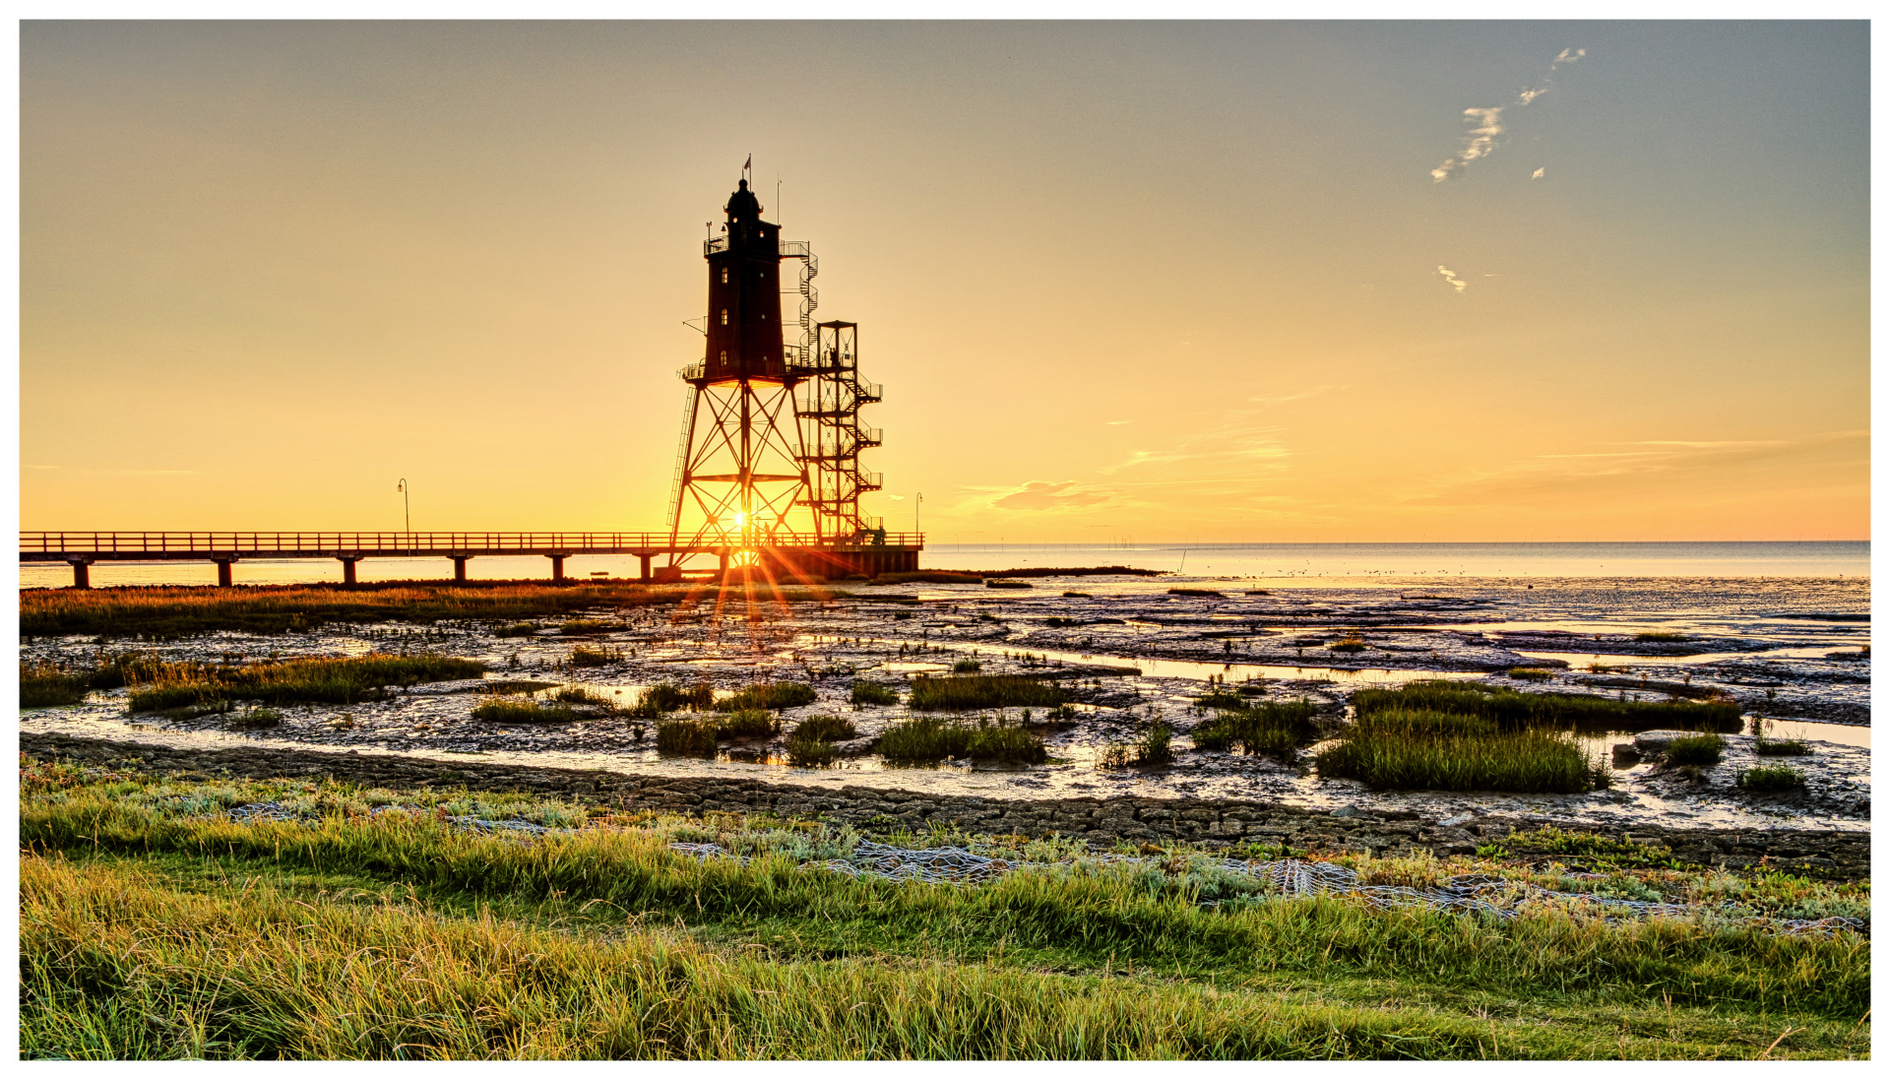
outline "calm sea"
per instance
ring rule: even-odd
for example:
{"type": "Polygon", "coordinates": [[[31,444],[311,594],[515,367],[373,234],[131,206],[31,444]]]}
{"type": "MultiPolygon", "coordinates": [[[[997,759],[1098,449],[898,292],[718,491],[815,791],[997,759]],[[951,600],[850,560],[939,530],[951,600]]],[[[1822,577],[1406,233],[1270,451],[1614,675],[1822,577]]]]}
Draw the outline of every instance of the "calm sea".
{"type": "MultiPolygon", "coordinates": [[[[1118,545],[1047,544],[933,545],[920,559],[927,568],[994,570],[1032,567],[1117,565],[1172,572],[1184,578],[1347,579],[1352,586],[1373,579],[1500,578],[1869,578],[1869,541],[1780,541],[1776,542],[1457,543],[1118,545]]],[[[91,571],[94,585],[159,584],[214,584],[216,572],[211,564],[96,564],[91,571]]],[[[340,564],[329,560],[247,561],[236,563],[233,576],[239,584],[340,582],[340,564]]],[[[358,569],[362,581],[449,578],[452,565],[445,559],[365,560],[358,569]]],[[[549,561],[538,557],[474,558],[467,568],[472,579],[548,578],[549,561]]],[[[639,565],[633,557],[594,556],[568,559],[565,572],[578,580],[593,575],[635,577],[639,565]]],[[[64,586],[72,581],[69,567],[59,564],[22,564],[20,586],[64,586]]]]}

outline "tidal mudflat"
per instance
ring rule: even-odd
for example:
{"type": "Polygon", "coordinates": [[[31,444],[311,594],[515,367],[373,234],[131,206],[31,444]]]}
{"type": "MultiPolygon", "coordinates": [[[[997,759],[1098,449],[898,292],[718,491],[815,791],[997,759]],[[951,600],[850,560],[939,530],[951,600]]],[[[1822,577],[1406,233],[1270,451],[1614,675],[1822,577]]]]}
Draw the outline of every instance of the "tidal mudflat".
{"type": "Polygon", "coordinates": [[[157,642],[70,635],[27,639],[23,663],[78,667],[130,651],[168,663],[237,664],[279,659],[429,652],[483,663],[481,677],[395,686],[351,700],[272,705],[266,724],[232,722],[246,713],[130,712],[132,689],[91,690],[79,704],[24,711],[21,729],[179,744],[326,747],[658,774],[1022,799],[1119,797],[1244,800],[1326,811],[1387,810],[1441,820],[1497,813],[1596,829],[1662,826],[1867,830],[1870,816],[1868,582],[1804,579],[1581,579],[1305,582],[1094,576],[987,583],[839,583],[829,595],[783,599],[732,589],[670,595],[623,587],[597,606],[522,619],[429,611],[428,621],[326,622],[283,633],[222,631],[157,642]],[[1737,706],[1738,722],[1722,725],[1716,762],[1676,769],[1647,722],[1586,724],[1566,735],[1596,762],[1605,780],[1587,792],[1398,789],[1320,774],[1316,761],[1356,723],[1359,692],[1439,679],[1529,694],[1580,695],[1630,703],[1715,702],[1737,706]],[[1044,744],[1041,762],[962,757],[918,765],[877,752],[881,738],[915,719],[914,682],[976,675],[1019,676],[1060,688],[1059,704],[924,710],[936,722],[1023,727],[1044,744]],[[763,681],[806,684],[813,700],[773,710],[773,721],[731,737],[726,713],[691,705],[637,709],[653,686],[704,687],[717,699],[763,681]],[[1288,753],[1252,753],[1201,735],[1225,711],[1304,703],[1318,722],[1288,753]],[[723,725],[714,754],[659,751],[659,724],[693,717],[723,725]],[[796,727],[823,715],[847,721],[818,765],[789,752],[796,727]],[[1788,768],[1803,784],[1763,790],[1740,779],[1754,767],[1788,768]],[[497,698],[538,703],[540,710],[478,710],[497,698]],[[1136,754],[1158,728],[1168,733],[1165,754],[1136,754]],[[1806,751],[1782,757],[1771,751],[1791,742],[1806,751]]]}

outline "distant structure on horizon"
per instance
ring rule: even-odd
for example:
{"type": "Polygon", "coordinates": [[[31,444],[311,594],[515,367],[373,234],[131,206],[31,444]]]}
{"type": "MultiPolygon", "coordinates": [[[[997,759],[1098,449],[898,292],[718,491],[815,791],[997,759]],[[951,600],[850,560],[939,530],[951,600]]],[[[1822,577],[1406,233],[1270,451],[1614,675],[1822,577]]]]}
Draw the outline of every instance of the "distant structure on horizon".
{"type": "Polygon", "coordinates": [[[728,199],[722,231],[704,241],[709,286],[704,358],[679,371],[688,390],[669,512],[671,563],[663,576],[679,577],[686,561],[715,547],[734,554],[736,565],[758,565],[771,574],[824,577],[916,569],[922,538],[916,534],[889,536],[880,519],[862,514],[860,497],[882,487],[881,476],[861,468],[860,452],[881,444],[882,432],[861,423],[861,407],[881,400],[881,387],[860,379],[857,323],[837,321],[815,322],[817,261],[807,241],[783,241],[744,178],[728,199]],[[783,292],[799,295],[798,340],[789,342],[782,315],[783,292]],[[782,290],[782,261],[799,260],[798,282],[792,290],[782,290]]]}

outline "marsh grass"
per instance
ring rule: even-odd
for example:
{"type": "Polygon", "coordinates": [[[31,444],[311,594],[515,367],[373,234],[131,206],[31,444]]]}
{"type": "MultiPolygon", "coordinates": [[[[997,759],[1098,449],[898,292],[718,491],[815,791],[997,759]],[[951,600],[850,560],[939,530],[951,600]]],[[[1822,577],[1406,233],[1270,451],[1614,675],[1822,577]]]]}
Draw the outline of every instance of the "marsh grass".
{"type": "Polygon", "coordinates": [[[1166,723],[1158,721],[1139,741],[1129,744],[1112,743],[1107,745],[1097,759],[1098,767],[1104,769],[1121,769],[1133,767],[1169,765],[1173,760],[1171,728],[1166,723]]]}
{"type": "Polygon", "coordinates": [[[814,716],[801,721],[791,734],[795,737],[825,741],[847,740],[858,737],[858,730],[852,722],[841,717],[829,716],[814,716]]]}
{"type": "Polygon", "coordinates": [[[754,684],[742,688],[728,698],[710,703],[710,707],[717,711],[730,712],[749,710],[777,710],[813,704],[818,695],[810,684],[790,682],[770,682],[754,684]]]}
{"type": "MultiPolygon", "coordinates": [[[[686,589],[624,584],[585,584],[557,585],[525,583],[459,584],[389,583],[358,586],[120,587],[101,589],[24,589],[20,594],[22,636],[82,635],[169,640],[222,630],[269,634],[309,630],[326,624],[395,621],[428,624],[446,620],[498,621],[561,616],[599,607],[634,608],[674,602],[689,594],[686,589]]],[[[796,590],[795,596],[829,596],[824,590],[796,590]]]]}
{"type": "Polygon", "coordinates": [[[1292,761],[1300,747],[1316,740],[1319,734],[1315,721],[1316,710],[1308,701],[1270,702],[1251,706],[1236,696],[1234,706],[1219,706],[1226,711],[1196,726],[1190,736],[1197,749],[1224,750],[1237,745],[1246,755],[1263,754],[1292,761]]]}
{"type": "Polygon", "coordinates": [[[1595,762],[1564,734],[1532,729],[1506,731],[1493,719],[1419,710],[1395,710],[1362,715],[1346,731],[1341,742],[1316,754],[1315,760],[1320,776],[1353,778],[1379,789],[1578,793],[1609,786],[1609,769],[1595,762]]]}
{"type": "Polygon", "coordinates": [[[898,697],[895,690],[882,684],[865,680],[853,682],[849,696],[850,703],[857,706],[889,706],[898,704],[898,697]]]}
{"type": "Polygon", "coordinates": [[[537,628],[535,624],[528,622],[518,622],[500,626],[495,632],[495,636],[502,638],[514,638],[529,637],[535,635],[537,628]]]}
{"type": "Polygon", "coordinates": [[[1674,766],[1708,766],[1720,763],[1725,746],[1724,740],[1719,734],[1703,734],[1674,738],[1667,746],[1664,757],[1667,764],[1674,766]]]}
{"type": "Polygon", "coordinates": [[[627,658],[624,648],[604,645],[594,648],[582,644],[574,646],[565,663],[574,668],[591,667],[599,667],[622,662],[627,658]]]}
{"type": "Polygon", "coordinates": [[[552,696],[555,701],[566,704],[598,706],[613,711],[619,711],[619,706],[613,699],[579,686],[564,686],[555,691],[552,696]]]}
{"type": "Polygon", "coordinates": [[[1806,742],[1798,740],[1785,740],[1755,739],[1752,745],[1753,753],[1762,756],[1805,756],[1811,754],[1812,750],[1806,742]]]}
{"type": "Polygon", "coordinates": [[[378,695],[383,687],[478,677],[487,668],[482,662],[428,653],[402,656],[376,655],[343,658],[266,661],[240,665],[223,665],[188,662],[160,665],[144,672],[153,682],[133,687],[128,704],[133,713],[232,700],[251,700],[271,704],[298,702],[354,703],[378,695]]]}
{"type": "Polygon", "coordinates": [[[762,709],[740,709],[732,712],[716,723],[722,737],[751,737],[772,736],[780,732],[781,720],[777,715],[762,709]]]}
{"type": "Polygon", "coordinates": [[[1361,718],[1378,711],[1417,710],[1477,716],[1495,720],[1508,730],[1533,726],[1572,726],[1584,729],[1640,731],[1662,728],[1737,731],[1741,726],[1741,706],[1727,701],[1630,702],[1590,695],[1526,693],[1512,689],[1438,680],[1420,680],[1396,689],[1369,688],[1356,693],[1351,700],[1361,718]]]}
{"type": "Polygon", "coordinates": [[[953,674],[974,674],[981,671],[982,662],[974,659],[960,659],[953,662],[952,668],[953,674]]]}
{"type": "Polygon", "coordinates": [[[1013,707],[1053,707],[1063,704],[1066,694],[1055,684],[1023,676],[975,675],[943,678],[918,677],[912,680],[908,703],[916,711],[961,711],[1013,707]]]}
{"type": "Polygon", "coordinates": [[[561,623],[560,630],[561,635],[576,636],[605,634],[624,628],[619,624],[594,620],[574,620],[561,623]]]}
{"type": "Polygon", "coordinates": [[[283,718],[283,714],[277,710],[266,708],[253,708],[232,716],[224,725],[228,730],[243,731],[260,730],[279,726],[283,718]]]}
{"type": "Polygon", "coordinates": [[[1020,726],[982,720],[972,723],[929,717],[920,717],[891,727],[875,741],[875,749],[889,760],[901,762],[937,762],[952,758],[1000,760],[1039,765],[1048,758],[1042,739],[1020,726]]]}
{"type": "Polygon", "coordinates": [[[84,674],[76,673],[46,662],[29,664],[23,660],[20,665],[20,690],[19,703],[21,708],[31,708],[76,705],[83,701],[90,688],[90,682],[84,674]]]}
{"type": "Polygon", "coordinates": [[[1505,675],[1509,678],[1522,681],[1537,682],[1549,681],[1555,673],[1548,669],[1527,667],[1509,668],[1505,675]]]}
{"type": "Polygon", "coordinates": [[[548,705],[537,701],[495,697],[489,698],[473,708],[470,713],[472,719],[483,722],[509,724],[532,723],[563,723],[586,719],[585,714],[567,705],[548,705]]]}
{"type": "Polygon", "coordinates": [[[680,719],[660,722],[656,730],[656,745],[660,753],[679,755],[702,756],[714,756],[717,750],[717,740],[720,734],[717,724],[711,721],[694,719],[680,719]]]}
{"type": "Polygon", "coordinates": [[[1799,792],[1806,789],[1806,778],[1802,772],[1789,766],[1779,765],[1760,765],[1741,770],[1736,779],[1736,785],[1742,789],[1762,793],[1799,792]]]}
{"type": "Polygon", "coordinates": [[[709,709],[714,701],[713,687],[708,682],[698,682],[685,688],[669,682],[662,682],[646,688],[639,696],[639,710],[647,715],[653,716],[685,709],[704,710],[709,709]]]}
{"type": "Polygon", "coordinates": [[[1370,647],[1358,633],[1352,632],[1337,642],[1331,643],[1327,647],[1330,651],[1342,653],[1358,653],[1366,650],[1370,647]]]}
{"type": "Polygon", "coordinates": [[[1009,590],[1030,589],[1035,587],[1026,581],[990,579],[986,579],[984,583],[987,588],[994,589],[1005,589],[1009,590]]]}
{"type": "MultiPolygon", "coordinates": [[[[849,829],[726,815],[686,818],[446,789],[385,790],[307,781],[160,781],[122,770],[21,761],[19,1050],[25,1058],[739,1058],[1484,1057],[1516,1058],[1861,1056],[1870,1053],[1868,936],[1786,936],[1700,918],[1610,922],[1557,909],[1530,910],[1511,922],[1411,909],[1379,913],[1343,899],[1275,900],[1175,849],[1162,867],[1097,863],[1064,841],[925,833],[893,842],[965,844],[1013,859],[1078,859],[1063,872],[1011,874],[977,888],[850,878],[795,863],[843,855],[858,840],[849,829]],[[583,826],[532,841],[451,830],[439,813],[583,826]],[[303,808],[301,822],[235,822],[215,811],[252,801],[303,808]],[[667,849],[672,840],[712,841],[751,860],[697,859],[667,849]]],[[[1626,869],[1585,888],[1654,891],[1796,917],[1868,913],[1868,886],[1836,887],[1778,875],[1626,869]]],[[[1427,885],[1463,872],[1560,880],[1491,861],[1347,858],[1369,883],[1427,885]]]]}
{"type": "Polygon", "coordinates": [[[1635,634],[1633,639],[1637,642],[1670,643],[1684,642],[1689,640],[1688,635],[1676,632],[1656,631],[1652,632],[1640,632],[1635,634]]]}

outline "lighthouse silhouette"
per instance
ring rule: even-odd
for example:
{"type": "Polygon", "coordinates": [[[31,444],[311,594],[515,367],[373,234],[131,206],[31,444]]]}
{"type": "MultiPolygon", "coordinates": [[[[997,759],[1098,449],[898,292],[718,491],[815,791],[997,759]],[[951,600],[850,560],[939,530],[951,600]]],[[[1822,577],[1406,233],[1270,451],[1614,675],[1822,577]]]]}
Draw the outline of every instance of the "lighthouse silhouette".
{"type": "Polygon", "coordinates": [[[859,496],[880,487],[880,476],[859,469],[859,451],[880,444],[880,432],[860,424],[859,407],[880,400],[880,388],[859,379],[857,323],[815,322],[817,261],[805,241],[784,241],[744,178],[726,201],[721,231],[703,243],[709,283],[704,358],[679,372],[689,387],[670,509],[672,577],[693,556],[714,553],[724,574],[732,563],[800,578],[917,569],[918,536],[889,537],[878,520],[860,514],[859,496]],[[782,262],[800,262],[798,332],[791,341],[782,318],[782,262]]]}

